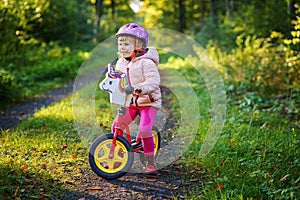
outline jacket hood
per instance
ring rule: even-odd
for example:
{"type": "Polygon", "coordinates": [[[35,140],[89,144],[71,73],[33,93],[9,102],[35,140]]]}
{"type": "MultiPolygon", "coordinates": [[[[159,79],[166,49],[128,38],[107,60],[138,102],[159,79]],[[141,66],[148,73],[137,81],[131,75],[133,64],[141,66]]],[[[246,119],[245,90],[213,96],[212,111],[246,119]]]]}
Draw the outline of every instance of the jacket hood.
{"type": "Polygon", "coordinates": [[[135,58],[135,60],[144,59],[144,58],[151,59],[157,66],[159,63],[159,55],[156,49],[157,48],[152,47],[148,47],[148,51],[143,55],[135,58]]]}

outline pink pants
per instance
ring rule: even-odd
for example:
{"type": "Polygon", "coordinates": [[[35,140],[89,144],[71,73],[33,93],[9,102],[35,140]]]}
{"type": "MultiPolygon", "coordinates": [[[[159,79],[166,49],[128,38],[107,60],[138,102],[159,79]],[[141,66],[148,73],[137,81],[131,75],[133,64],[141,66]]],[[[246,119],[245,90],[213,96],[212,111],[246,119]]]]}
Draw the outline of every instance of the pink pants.
{"type": "MultiPolygon", "coordinates": [[[[140,113],[140,116],[139,133],[142,140],[143,147],[145,155],[146,154],[153,154],[154,152],[154,144],[152,132],[152,127],[156,117],[157,109],[153,107],[149,106],[141,107],[132,106],[132,105],[126,108],[126,114],[120,118],[120,123],[119,125],[122,130],[134,120],[137,115],[137,111],[141,112],[140,113]]],[[[117,118],[115,118],[113,123],[112,126],[112,130],[114,129],[116,121],[117,118]]]]}

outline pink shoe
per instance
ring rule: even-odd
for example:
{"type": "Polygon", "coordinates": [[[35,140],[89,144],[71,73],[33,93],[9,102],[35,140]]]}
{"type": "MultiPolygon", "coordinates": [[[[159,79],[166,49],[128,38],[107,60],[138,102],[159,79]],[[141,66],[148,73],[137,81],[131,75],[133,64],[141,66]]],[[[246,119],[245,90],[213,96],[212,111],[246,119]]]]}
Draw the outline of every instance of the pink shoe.
{"type": "Polygon", "coordinates": [[[149,178],[156,178],[157,176],[156,166],[155,163],[155,159],[153,155],[145,155],[145,159],[146,173],[146,177],[149,178]]]}

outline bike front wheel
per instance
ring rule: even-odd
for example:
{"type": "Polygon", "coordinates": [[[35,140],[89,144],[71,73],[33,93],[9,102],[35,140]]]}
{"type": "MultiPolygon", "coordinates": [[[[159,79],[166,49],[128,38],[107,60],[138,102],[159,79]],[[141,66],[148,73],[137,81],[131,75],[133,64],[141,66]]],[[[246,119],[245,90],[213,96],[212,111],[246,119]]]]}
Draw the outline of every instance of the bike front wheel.
{"type": "Polygon", "coordinates": [[[116,146],[114,150],[114,154],[113,158],[110,158],[109,155],[112,144],[113,138],[113,134],[108,134],[101,136],[94,141],[90,147],[88,157],[89,163],[93,171],[99,176],[106,179],[115,179],[120,177],[126,174],[132,166],[134,158],[133,150],[129,142],[123,137],[117,136],[116,142],[116,146]]]}

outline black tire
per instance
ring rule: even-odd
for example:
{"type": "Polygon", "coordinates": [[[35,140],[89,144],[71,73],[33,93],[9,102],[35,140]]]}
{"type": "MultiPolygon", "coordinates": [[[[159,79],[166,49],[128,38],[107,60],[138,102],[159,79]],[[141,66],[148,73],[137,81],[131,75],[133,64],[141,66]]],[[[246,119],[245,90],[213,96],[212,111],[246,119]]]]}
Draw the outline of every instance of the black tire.
{"type": "Polygon", "coordinates": [[[108,154],[113,138],[113,134],[107,134],[97,138],[92,144],[89,150],[88,158],[90,166],[95,173],[99,176],[105,179],[116,179],[125,175],[129,170],[133,164],[134,158],[133,150],[129,142],[124,137],[118,136],[116,141],[117,145],[115,151],[115,155],[113,159],[110,159],[107,154],[108,154]],[[113,160],[115,159],[120,159],[117,161],[113,160]]]}

